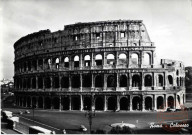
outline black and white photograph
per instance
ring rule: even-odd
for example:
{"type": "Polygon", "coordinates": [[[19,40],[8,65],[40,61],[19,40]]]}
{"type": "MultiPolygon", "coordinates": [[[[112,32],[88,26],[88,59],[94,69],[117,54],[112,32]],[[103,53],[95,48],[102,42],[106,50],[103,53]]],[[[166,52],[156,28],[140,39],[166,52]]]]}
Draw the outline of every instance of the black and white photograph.
{"type": "Polygon", "coordinates": [[[0,65],[1,115],[1,134],[192,134],[192,0],[0,0],[0,65]]]}

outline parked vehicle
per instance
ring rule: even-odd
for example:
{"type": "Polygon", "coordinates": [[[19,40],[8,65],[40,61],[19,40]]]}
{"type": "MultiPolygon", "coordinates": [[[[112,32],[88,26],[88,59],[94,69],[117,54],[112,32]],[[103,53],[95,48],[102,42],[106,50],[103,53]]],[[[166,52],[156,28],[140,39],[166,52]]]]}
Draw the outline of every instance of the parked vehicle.
{"type": "Polygon", "coordinates": [[[9,118],[11,118],[13,115],[11,111],[2,111],[2,115],[1,113],[2,117],[2,120],[5,121],[9,118]]]}
{"type": "Polygon", "coordinates": [[[28,110],[26,110],[25,113],[28,114],[31,112],[28,110]]]}
{"type": "Polygon", "coordinates": [[[29,129],[29,134],[53,134],[53,131],[47,129],[37,126],[30,126],[29,129]]]}
{"type": "Polygon", "coordinates": [[[80,125],[80,130],[85,132],[86,130],[87,132],[87,129],[84,125],[80,125]]]}

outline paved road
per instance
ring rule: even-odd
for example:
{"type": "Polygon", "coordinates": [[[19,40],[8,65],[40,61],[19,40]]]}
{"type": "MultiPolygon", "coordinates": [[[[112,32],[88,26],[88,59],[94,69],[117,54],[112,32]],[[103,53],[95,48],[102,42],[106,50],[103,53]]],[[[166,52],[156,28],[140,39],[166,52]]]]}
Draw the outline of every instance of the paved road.
{"type": "MultiPolygon", "coordinates": [[[[151,122],[167,121],[171,121],[177,119],[192,119],[192,111],[188,111],[190,112],[173,112],[169,113],[149,112],[96,112],[96,116],[93,120],[93,124],[92,129],[94,130],[99,129],[108,128],[110,124],[114,123],[118,123],[121,122],[135,124],[139,128],[149,128],[151,122]],[[136,122],[136,120],[138,120],[138,125],[136,122]],[[167,116],[166,118],[164,117],[167,116]]],[[[34,116],[35,116],[35,121],[46,124],[47,125],[42,125],[45,127],[49,129],[55,129],[56,133],[61,133],[62,129],[66,129],[68,133],[82,133],[78,131],[80,125],[85,125],[89,129],[88,120],[85,116],[85,112],[73,111],[61,111],[61,112],[50,110],[49,111],[45,110],[35,110],[34,116]]],[[[32,110],[28,110],[32,113],[28,114],[22,114],[20,118],[22,121],[29,122],[27,119],[33,119],[32,110]]],[[[6,108],[6,110],[9,110],[16,113],[20,110],[23,111],[27,109],[18,109],[6,108]]],[[[30,124],[35,124],[31,122],[30,124]]]]}

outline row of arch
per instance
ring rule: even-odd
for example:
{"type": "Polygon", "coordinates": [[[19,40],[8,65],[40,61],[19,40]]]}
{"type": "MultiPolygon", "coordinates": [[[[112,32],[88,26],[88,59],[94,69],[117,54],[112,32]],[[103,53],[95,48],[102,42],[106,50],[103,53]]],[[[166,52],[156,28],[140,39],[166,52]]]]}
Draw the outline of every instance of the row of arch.
{"type": "MultiPolygon", "coordinates": [[[[90,87],[126,87],[130,86],[135,87],[139,87],[143,86],[146,87],[150,87],[154,86],[154,80],[152,75],[148,74],[144,75],[143,80],[144,83],[142,85],[142,76],[139,74],[134,74],[131,78],[126,74],[120,74],[122,75],[116,74],[108,74],[107,73],[106,78],[104,74],[99,74],[95,75],[91,74],[74,74],[76,75],[71,75],[71,77],[67,76],[63,76],[61,77],[57,76],[49,77],[51,76],[45,77],[36,77],[20,79],[21,78],[15,78],[15,88],[20,89],[28,89],[33,88],[31,89],[56,88],[66,88],[73,87],[71,88],[90,87]]],[[[165,86],[165,82],[164,77],[161,73],[156,76],[156,86],[162,87],[165,86]]],[[[184,84],[184,78],[180,77],[181,78],[177,77],[177,86],[183,86],[184,84]]],[[[167,76],[169,86],[173,86],[173,77],[170,75],[167,76]]]]}
{"type": "MultiPolygon", "coordinates": [[[[81,96],[75,95],[77,96],[73,96],[53,97],[55,98],[47,97],[17,97],[16,100],[16,104],[19,106],[26,107],[30,107],[35,104],[37,108],[46,109],[50,109],[71,110],[89,110],[94,108],[96,110],[153,110],[166,109],[166,107],[175,108],[176,108],[176,103],[180,105],[182,102],[179,95],[178,94],[175,100],[173,96],[168,96],[167,99],[164,99],[164,96],[158,96],[154,102],[154,97],[151,95],[147,96],[147,95],[144,97],[140,95],[136,95],[131,98],[131,101],[130,99],[130,95],[124,96],[119,98],[119,100],[117,96],[108,96],[107,98],[103,96],[94,96],[96,97],[88,96],[81,96]],[[177,102],[174,101],[177,100],[177,102]]],[[[184,94],[183,97],[184,99],[184,94]]]]}
{"type": "Polygon", "coordinates": [[[37,59],[39,60],[33,59],[35,60],[15,64],[15,70],[20,72],[25,71],[37,70],[37,68],[43,69],[51,69],[49,68],[59,69],[59,67],[63,67],[68,68],[71,66],[72,67],[77,68],[81,66],[80,63],[82,63],[82,66],[86,67],[93,66],[110,65],[128,65],[129,62],[132,65],[136,65],[141,64],[142,58],[143,60],[142,64],[144,65],[148,65],[152,64],[152,54],[149,52],[144,53],[142,57],[138,52],[133,52],[129,57],[127,53],[119,53],[116,59],[116,53],[109,53],[104,56],[104,54],[96,54],[93,59],[91,55],[92,54],[85,54],[81,61],[80,55],[75,55],[71,57],[67,56],[62,57],[58,57],[43,59],[37,59]],[[131,59],[130,60],[130,61],[127,60],[131,59]],[[44,64],[44,68],[43,66],[44,64]]]}

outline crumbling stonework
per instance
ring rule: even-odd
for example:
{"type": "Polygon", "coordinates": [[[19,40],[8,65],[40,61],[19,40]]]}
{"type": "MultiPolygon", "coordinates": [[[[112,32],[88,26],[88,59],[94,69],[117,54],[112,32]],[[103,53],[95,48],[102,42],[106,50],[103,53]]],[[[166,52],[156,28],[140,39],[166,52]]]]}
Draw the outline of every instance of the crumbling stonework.
{"type": "Polygon", "coordinates": [[[151,42],[144,24],[139,20],[116,20],[114,21],[108,21],[81,23],[74,24],[65,26],[63,31],[52,32],[49,30],[45,30],[34,33],[21,38],[14,44],[15,52],[15,74],[14,79],[15,85],[16,105],[23,107],[30,107],[35,104],[38,108],[47,109],[70,110],[87,110],[91,109],[107,111],[108,110],[121,110],[134,111],[132,110],[149,111],[155,110],[157,111],[166,110],[167,107],[173,108],[177,108],[185,102],[185,87],[184,82],[185,72],[183,62],[162,59],[159,65],[154,65],[155,57],[155,44],[151,42]]]}

